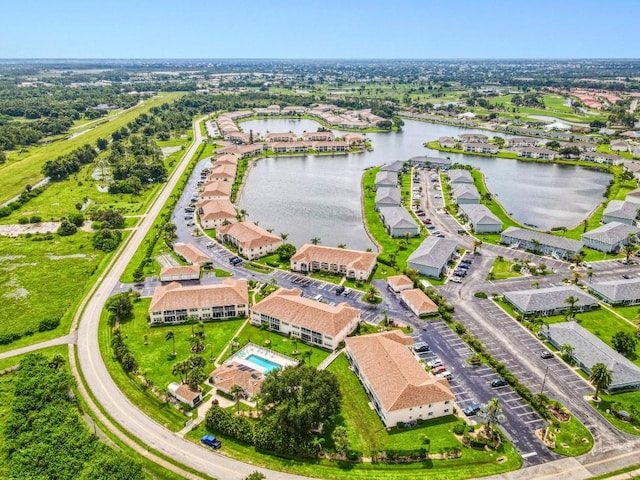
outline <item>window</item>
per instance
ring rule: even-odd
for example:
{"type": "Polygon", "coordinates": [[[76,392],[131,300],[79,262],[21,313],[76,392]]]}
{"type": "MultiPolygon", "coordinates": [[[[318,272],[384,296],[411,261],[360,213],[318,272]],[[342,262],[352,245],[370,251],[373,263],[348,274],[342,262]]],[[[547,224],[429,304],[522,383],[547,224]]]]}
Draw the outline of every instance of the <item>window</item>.
{"type": "Polygon", "coordinates": [[[433,416],[434,413],[432,412],[428,412],[428,416],[433,416]]]}
{"type": "Polygon", "coordinates": [[[444,413],[448,413],[449,411],[449,409],[444,409],[444,413]]]}
{"type": "Polygon", "coordinates": [[[447,401],[444,402],[445,405],[447,405],[451,402],[447,400],[447,401]]]}

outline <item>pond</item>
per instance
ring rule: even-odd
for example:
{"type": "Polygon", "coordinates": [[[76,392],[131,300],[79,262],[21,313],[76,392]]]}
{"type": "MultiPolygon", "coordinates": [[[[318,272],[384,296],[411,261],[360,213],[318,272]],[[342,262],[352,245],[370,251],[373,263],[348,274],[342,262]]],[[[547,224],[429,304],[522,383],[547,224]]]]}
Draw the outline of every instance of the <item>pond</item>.
{"type": "MultiPolygon", "coordinates": [[[[273,230],[275,234],[289,233],[288,241],[299,247],[314,237],[321,238],[321,245],[334,246],[345,244],[347,248],[362,249],[374,247],[363,226],[361,207],[361,180],[363,171],[367,168],[420,155],[450,157],[455,161],[478,167],[486,176],[487,187],[504,207],[519,222],[537,225],[542,229],[563,226],[571,227],[578,224],[603,201],[603,194],[611,176],[605,173],[577,167],[514,161],[514,160],[437,152],[423,147],[424,143],[442,136],[455,136],[460,133],[481,133],[493,137],[492,132],[407,120],[402,132],[365,134],[374,147],[374,151],[344,155],[293,157],[271,157],[255,162],[247,177],[245,185],[239,199],[239,207],[249,212],[248,219],[273,230]]],[[[300,135],[305,131],[316,131],[320,125],[311,119],[293,120],[277,118],[242,122],[242,130],[263,134],[270,132],[293,132],[300,135]]],[[[510,135],[498,134],[506,138],[510,135]]]]}

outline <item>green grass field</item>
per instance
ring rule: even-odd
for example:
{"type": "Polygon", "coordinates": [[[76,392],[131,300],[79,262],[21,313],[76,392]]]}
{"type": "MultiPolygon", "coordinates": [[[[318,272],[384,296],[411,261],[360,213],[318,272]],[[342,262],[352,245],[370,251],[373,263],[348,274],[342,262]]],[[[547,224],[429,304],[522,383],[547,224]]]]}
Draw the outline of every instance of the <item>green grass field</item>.
{"type": "Polygon", "coordinates": [[[590,402],[593,407],[612,424],[617,428],[633,435],[640,436],[640,425],[631,423],[620,419],[611,413],[615,404],[615,408],[629,412],[634,408],[637,409],[640,404],[640,391],[620,393],[613,395],[609,395],[605,393],[600,393],[601,402],[590,402]]]}
{"type": "Polygon", "coordinates": [[[517,277],[522,275],[522,273],[518,272],[513,269],[514,262],[504,259],[500,260],[498,257],[494,261],[491,272],[494,280],[499,280],[517,277]]]}
{"type": "Polygon", "coordinates": [[[48,145],[40,145],[14,152],[9,152],[8,161],[0,167],[0,201],[8,200],[23,191],[27,184],[34,184],[42,178],[41,168],[46,161],[68,153],[86,143],[94,145],[99,137],[108,138],[113,131],[121,128],[142,113],[148,112],[151,108],[174,100],[182,96],[182,92],[160,94],[147,100],[141,104],[115,117],[109,122],[97,125],[85,133],[76,137],[56,141],[48,145]]]}
{"type": "MultiPolygon", "coordinates": [[[[53,239],[49,241],[34,241],[23,236],[18,238],[0,237],[0,251],[5,252],[0,257],[0,282],[4,299],[2,312],[0,316],[0,333],[24,332],[28,330],[37,330],[38,323],[45,318],[58,318],[63,316],[90,284],[93,277],[105,257],[105,253],[95,249],[91,243],[92,234],[80,231],[70,237],[60,237],[54,234],[53,239]]],[[[65,322],[55,330],[26,337],[9,345],[0,345],[0,352],[10,349],[65,334],[69,323],[65,322]]]]}

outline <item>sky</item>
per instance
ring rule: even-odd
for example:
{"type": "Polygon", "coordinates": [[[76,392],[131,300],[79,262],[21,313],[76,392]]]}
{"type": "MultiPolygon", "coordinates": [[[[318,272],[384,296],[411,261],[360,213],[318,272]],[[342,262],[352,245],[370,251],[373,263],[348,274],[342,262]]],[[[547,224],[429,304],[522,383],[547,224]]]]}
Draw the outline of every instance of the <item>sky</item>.
{"type": "Polygon", "coordinates": [[[638,58],[640,42],[640,0],[321,0],[170,0],[0,0],[0,58],[376,58],[380,59],[483,58],[638,58]]]}

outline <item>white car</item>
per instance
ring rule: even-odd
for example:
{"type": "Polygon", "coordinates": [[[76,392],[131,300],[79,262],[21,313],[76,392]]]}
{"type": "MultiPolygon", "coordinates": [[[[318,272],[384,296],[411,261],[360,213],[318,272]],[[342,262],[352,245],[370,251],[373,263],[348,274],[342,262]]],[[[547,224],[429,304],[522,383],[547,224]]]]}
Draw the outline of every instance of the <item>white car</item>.
{"type": "Polygon", "coordinates": [[[436,377],[440,377],[445,378],[448,380],[452,380],[453,379],[453,375],[448,371],[446,370],[436,375],[436,377]]]}
{"type": "Polygon", "coordinates": [[[434,368],[442,365],[443,364],[440,358],[438,357],[435,358],[427,362],[427,366],[431,367],[429,368],[434,368]]]}

